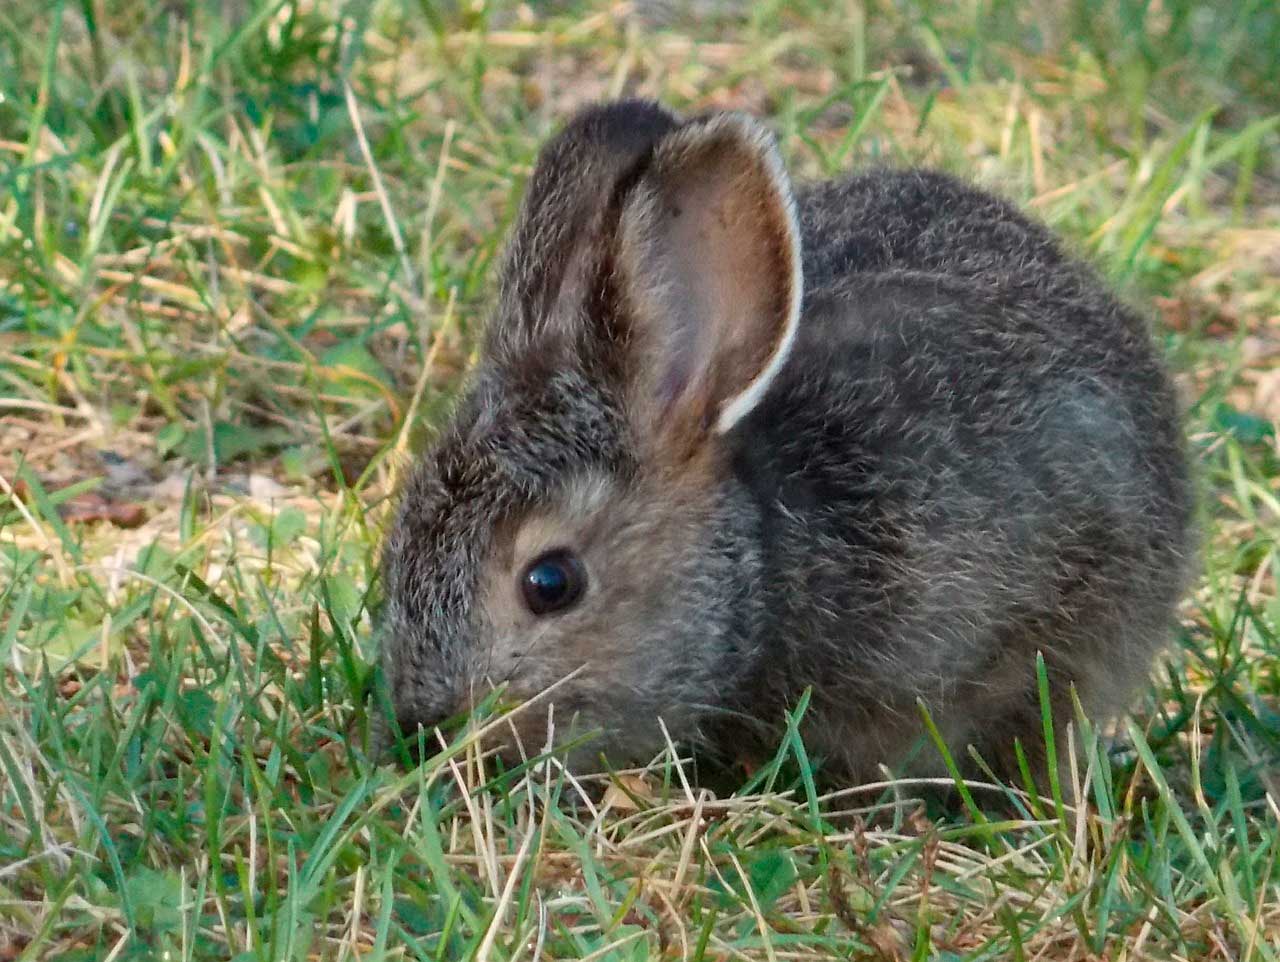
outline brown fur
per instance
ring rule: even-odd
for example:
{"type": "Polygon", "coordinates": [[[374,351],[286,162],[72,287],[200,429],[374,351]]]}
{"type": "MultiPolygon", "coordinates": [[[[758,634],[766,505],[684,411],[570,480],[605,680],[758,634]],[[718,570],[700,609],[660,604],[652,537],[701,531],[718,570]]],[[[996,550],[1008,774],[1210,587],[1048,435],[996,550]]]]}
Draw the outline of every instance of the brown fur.
{"type": "MultiPolygon", "coordinates": [[[[957,757],[971,744],[1010,774],[1016,737],[1034,758],[1041,745],[1035,654],[1046,657],[1059,725],[1070,720],[1070,686],[1098,717],[1121,711],[1166,639],[1189,566],[1190,489],[1173,391],[1143,323],[1043,229],[997,198],[930,171],[879,171],[803,188],[795,198],[767,135],[752,121],[730,114],[680,121],[653,104],[626,102],[586,110],[543,150],[513,234],[483,355],[453,417],[408,484],[387,547],[383,665],[401,729],[434,724],[497,685],[524,699],[571,675],[551,696],[557,728],[598,728],[603,736],[571,761],[644,761],[663,748],[659,717],[676,738],[731,757],[771,750],[785,712],[809,687],[808,744],[843,779],[868,778],[879,763],[897,764],[920,735],[917,701],[925,702],[957,757]],[[516,585],[526,565],[549,547],[572,549],[588,571],[588,589],[574,608],[539,618],[526,611],[516,585]]],[[[542,747],[545,712],[519,722],[526,748],[542,747]]]]}

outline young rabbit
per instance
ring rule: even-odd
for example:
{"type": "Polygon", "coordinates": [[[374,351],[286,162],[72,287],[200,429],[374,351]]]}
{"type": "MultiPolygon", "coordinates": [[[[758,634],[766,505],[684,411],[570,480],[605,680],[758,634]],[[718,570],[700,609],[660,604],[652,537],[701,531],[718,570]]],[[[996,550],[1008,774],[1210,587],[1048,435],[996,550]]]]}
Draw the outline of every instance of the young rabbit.
{"type": "Polygon", "coordinates": [[[498,685],[520,700],[561,684],[511,722],[527,752],[544,747],[550,702],[557,736],[574,726],[601,733],[572,756],[571,765],[647,761],[665,745],[659,718],[674,739],[734,760],[772,749],[786,711],[811,687],[805,743],[840,779],[861,780],[902,761],[921,736],[920,700],[961,762],[971,744],[1003,774],[1016,773],[1013,741],[1044,763],[1035,655],[1045,655],[1058,724],[1072,720],[1070,685],[1095,716],[1121,710],[1170,633],[1189,554],[1190,489],[1173,390],[1143,323],[1049,235],[1006,203],[936,172],[883,170],[793,190],[769,134],[745,115],[715,114],[682,121],[654,103],[627,101],[586,108],[540,153],[501,273],[500,294],[478,365],[450,423],[408,482],[386,547],[383,664],[399,727],[409,733],[467,709],[498,685]]]}

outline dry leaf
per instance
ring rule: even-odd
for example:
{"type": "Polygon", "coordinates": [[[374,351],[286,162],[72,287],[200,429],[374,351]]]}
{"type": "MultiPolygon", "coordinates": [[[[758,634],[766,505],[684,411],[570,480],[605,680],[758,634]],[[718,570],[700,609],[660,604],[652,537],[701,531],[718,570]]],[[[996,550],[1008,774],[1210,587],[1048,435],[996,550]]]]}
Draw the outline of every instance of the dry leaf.
{"type": "Polygon", "coordinates": [[[1280,368],[1260,374],[1257,378],[1254,403],[1254,409],[1258,415],[1275,422],[1280,422],[1280,368]]]}
{"type": "Polygon", "coordinates": [[[146,511],[140,504],[125,502],[112,502],[93,492],[89,492],[72,498],[60,506],[59,512],[63,519],[70,523],[88,523],[106,521],[118,527],[130,529],[139,527],[146,521],[146,511]]]}
{"type": "Polygon", "coordinates": [[[626,774],[615,776],[605,791],[602,805],[623,814],[633,813],[641,810],[641,803],[652,803],[655,799],[651,786],[642,776],[626,774]]]}
{"type": "Polygon", "coordinates": [[[76,678],[69,677],[62,680],[58,686],[58,691],[61,696],[68,699],[72,698],[82,690],[82,683],[76,678]]]}

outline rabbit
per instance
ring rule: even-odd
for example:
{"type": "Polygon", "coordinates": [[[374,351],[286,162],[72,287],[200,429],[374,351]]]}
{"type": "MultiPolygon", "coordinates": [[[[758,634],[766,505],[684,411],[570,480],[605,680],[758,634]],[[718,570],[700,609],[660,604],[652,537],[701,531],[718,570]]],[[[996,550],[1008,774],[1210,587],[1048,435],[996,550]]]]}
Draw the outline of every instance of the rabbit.
{"type": "Polygon", "coordinates": [[[1043,653],[1056,723],[1073,720],[1072,687],[1089,715],[1108,719],[1123,710],[1171,634],[1191,563],[1191,487],[1176,394],[1144,321],[1042,227],[1004,201],[938,171],[880,168],[793,189],[771,134],[752,117],[726,111],[682,119],[654,102],[630,100],[584,107],[539,153],[501,268],[497,298],[472,373],[449,420],[407,480],[385,542],[381,664],[395,724],[408,734],[470,709],[496,686],[516,701],[542,697],[497,736],[500,753],[539,752],[554,733],[593,731],[566,756],[575,768],[647,762],[673,742],[730,762],[759,760],[775,747],[789,710],[809,691],[801,732],[825,775],[854,784],[890,770],[939,771],[939,752],[921,751],[923,703],[953,756],[966,766],[974,751],[1000,774],[1017,777],[1016,740],[1035,766],[1045,763],[1036,653],[1043,653]]]}

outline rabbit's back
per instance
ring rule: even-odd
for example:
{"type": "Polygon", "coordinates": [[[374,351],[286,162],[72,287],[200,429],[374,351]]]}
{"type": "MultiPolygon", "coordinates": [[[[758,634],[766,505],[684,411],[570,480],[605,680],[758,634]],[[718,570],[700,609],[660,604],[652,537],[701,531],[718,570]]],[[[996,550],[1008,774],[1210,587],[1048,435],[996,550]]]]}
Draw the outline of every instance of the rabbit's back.
{"type": "MultiPolygon", "coordinates": [[[[789,365],[748,425],[736,454],[737,473],[759,507],[773,568],[772,637],[780,687],[815,684],[816,737],[875,756],[891,753],[895,724],[914,732],[916,697],[926,698],[948,736],[994,745],[1037,730],[1034,654],[1042,650],[1063,697],[1073,681],[1090,709],[1110,712],[1131,691],[1168,635],[1172,608],[1185,580],[1190,495],[1173,391],[1142,323],[1050,237],[1004,202],[934,173],[876,173],[800,192],[807,286],[805,313],[789,365]],[[818,599],[799,607],[791,598],[818,599]]],[[[753,697],[768,699],[769,681],[753,697]]]]}
{"type": "Polygon", "coordinates": [[[492,685],[513,699],[548,699],[516,720],[503,751],[544,744],[558,732],[600,730],[605,741],[575,749],[575,759],[645,762],[673,739],[735,754],[776,747],[775,727],[809,687],[808,743],[857,779],[898,760],[920,731],[916,701],[923,699],[957,753],[967,740],[1004,753],[1016,735],[1033,751],[1039,724],[1034,653],[1045,652],[1060,720],[1069,718],[1069,681],[1091,709],[1115,710],[1168,633],[1187,552],[1188,488],[1173,394],[1141,318],[1123,306],[1045,230],[1002,201],[936,173],[879,171],[794,192],[768,131],[745,115],[717,114],[683,120],[653,103],[628,101],[587,107],[543,148],[515,224],[473,385],[408,482],[386,547],[383,664],[398,726],[407,733],[467,710],[492,685]]]}
{"type": "Polygon", "coordinates": [[[830,283],[854,273],[875,273],[897,270],[923,271],[990,284],[1026,280],[1030,271],[1065,270],[1075,276],[1080,265],[1065,256],[1050,231],[1027,218],[1008,201],[972,187],[944,173],[925,169],[876,169],[838,180],[811,183],[798,188],[797,199],[807,291],[819,293],[830,283]]]}

